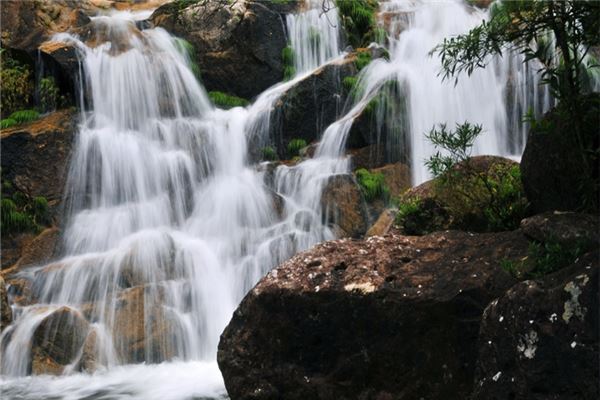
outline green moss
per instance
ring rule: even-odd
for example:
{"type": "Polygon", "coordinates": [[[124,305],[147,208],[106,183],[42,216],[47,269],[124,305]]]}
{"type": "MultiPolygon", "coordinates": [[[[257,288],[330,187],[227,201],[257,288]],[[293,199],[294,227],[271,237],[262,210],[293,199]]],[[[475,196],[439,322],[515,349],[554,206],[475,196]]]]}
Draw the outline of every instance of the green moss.
{"type": "Polygon", "coordinates": [[[355,63],[356,66],[359,71],[366,67],[372,60],[371,54],[367,51],[360,51],[362,52],[358,52],[357,57],[355,63]]]}
{"type": "Polygon", "coordinates": [[[373,31],[377,28],[376,24],[375,13],[379,3],[375,0],[337,0],[336,3],[345,32],[351,45],[356,48],[362,47],[368,44],[369,40],[373,40],[373,31]]]}
{"type": "Polygon", "coordinates": [[[285,82],[291,79],[295,76],[296,72],[294,65],[295,55],[292,47],[288,45],[282,51],[282,61],[284,69],[284,76],[283,78],[285,82]]]}
{"type": "Polygon", "coordinates": [[[278,159],[278,156],[276,150],[271,146],[267,146],[261,149],[262,159],[265,161],[274,161],[278,159]]]}
{"type": "Polygon", "coordinates": [[[288,155],[291,157],[294,157],[299,155],[300,150],[307,146],[307,142],[303,139],[298,138],[294,139],[293,139],[288,143],[287,148],[288,155]]]}
{"type": "Polygon", "coordinates": [[[39,112],[29,109],[27,110],[23,110],[17,111],[11,114],[9,118],[15,120],[19,124],[33,121],[39,118],[39,112]]]}
{"type": "Polygon", "coordinates": [[[14,126],[18,124],[17,121],[11,118],[5,118],[7,119],[2,119],[0,122],[0,129],[5,129],[14,126]]]}
{"type": "Polygon", "coordinates": [[[384,175],[380,173],[373,173],[363,168],[356,170],[355,175],[360,186],[367,201],[370,202],[376,199],[381,198],[385,200],[389,197],[389,189],[385,183],[384,175]]]}
{"type": "Polygon", "coordinates": [[[208,95],[211,100],[216,106],[221,108],[228,109],[235,107],[244,107],[250,104],[248,100],[221,92],[217,91],[213,91],[208,93],[208,95]]]}
{"type": "Polygon", "coordinates": [[[180,53],[182,53],[187,59],[188,65],[198,80],[201,78],[201,74],[200,69],[198,65],[195,61],[197,58],[195,49],[192,44],[188,41],[180,38],[176,38],[175,41],[176,46],[180,53]]]}
{"type": "Polygon", "coordinates": [[[18,233],[30,230],[36,230],[37,226],[31,217],[23,212],[18,211],[16,204],[10,199],[1,199],[1,230],[3,234],[10,233],[18,233]]]}
{"type": "Polygon", "coordinates": [[[351,91],[354,89],[358,81],[358,78],[354,76],[348,76],[344,78],[342,83],[345,89],[350,92],[351,91]]]}

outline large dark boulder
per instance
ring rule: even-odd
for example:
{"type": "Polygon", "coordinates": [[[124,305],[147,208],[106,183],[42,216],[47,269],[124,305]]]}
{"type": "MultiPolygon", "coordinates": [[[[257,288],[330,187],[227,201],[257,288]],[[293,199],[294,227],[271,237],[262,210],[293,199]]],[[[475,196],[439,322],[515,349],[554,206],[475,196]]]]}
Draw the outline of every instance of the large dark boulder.
{"type": "Polygon", "coordinates": [[[42,196],[47,199],[51,210],[56,211],[63,196],[63,191],[67,174],[68,163],[73,143],[74,135],[77,128],[77,116],[73,110],[63,110],[48,115],[33,122],[2,130],[0,138],[2,142],[1,154],[2,178],[11,181],[16,189],[31,197],[42,196]]]}
{"type": "Polygon", "coordinates": [[[483,309],[516,282],[499,266],[502,259],[517,260],[527,253],[527,239],[518,231],[493,234],[472,234],[450,231],[419,237],[392,235],[359,241],[348,239],[326,242],[296,256],[269,273],[243,300],[221,337],[218,353],[218,361],[231,400],[254,399],[465,399],[471,393],[474,377],[479,327],[483,309]]]}
{"type": "Polygon", "coordinates": [[[598,289],[598,251],[580,257],[572,266],[539,281],[525,281],[513,287],[486,309],[481,326],[477,372],[473,396],[473,400],[507,400],[511,399],[544,400],[552,399],[569,400],[590,400],[600,398],[598,382],[599,370],[599,311],[600,295],[598,289]]]}
{"type": "MultiPolygon", "coordinates": [[[[47,315],[36,329],[33,335],[31,351],[31,373],[36,374],[46,374],[59,375],[63,372],[65,367],[74,361],[87,335],[89,328],[89,324],[77,310],[64,306],[47,315]]],[[[39,312],[46,312],[43,309],[39,312]]]]}
{"type": "Polygon", "coordinates": [[[593,94],[580,99],[578,106],[581,115],[576,119],[581,128],[579,135],[573,130],[574,121],[570,118],[565,118],[566,113],[560,106],[550,111],[530,130],[521,162],[522,179],[525,191],[534,211],[538,213],[552,210],[568,211],[579,210],[598,211],[600,194],[600,184],[598,150],[600,146],[600,136],[597,131],[600,124],[600,94],[593,94]]]}
{"type": "Polygon", "coordinates": [[[278,150],[280,157],[285,158],[287,145],[292,139],[302,138],[308,143],[317,140],[328,126],[338,119],[343,110],[343,106],[346,99],[342,82],[345,77],[356,75],[357,71],[353,55],[343,59],[328,63],[293,85],[283,94],[275,104],[270,116],[270,128],[269,137],[278,150]]]}
{"type": "Polygon", "coordinates": [[[195,61],[199,66],[202,82],[209,91],[217,90],[245,98],[253,98],[269,87],[283,79],[282,49],[287,45],[284,20],[278,12],[271,10],[264,2],[239,0],[232,2],[228,0],[217,0],[213,1],[199,1],[183,8],[179,2],[169,3],[158,8],[149,19],[154,25],[165,29],[191,43],[196,53],[195,61]]]}

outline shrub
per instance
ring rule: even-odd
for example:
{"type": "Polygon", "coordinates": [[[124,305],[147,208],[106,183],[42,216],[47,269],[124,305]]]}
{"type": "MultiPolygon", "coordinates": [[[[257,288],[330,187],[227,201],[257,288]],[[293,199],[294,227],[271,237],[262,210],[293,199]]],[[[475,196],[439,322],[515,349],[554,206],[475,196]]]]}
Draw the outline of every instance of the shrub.
{"type": "Polygon", "coordinates": [[[373,37],[373,31],[377,28],[375,18],[375,12],[377,9],[377,0],[337,0],[336,3],[343,26],[349,41],[352,46],[356,48],[366,45],[373,37]]]}
{"type": "Polygon", "coordinates": [[[47,77],[40,80],[39,89],[40,108],[42,112],[47,112],[55,110],[56,108],[60,106],[64,99],[60,95],[59,90],[57,86],[53,77],[47,77]]]}
{"type": "Polygon", "coordinates": [[[517,229],[522,218],[527,216],[529,205],[523,191],[519,166],[515,164],[495,163],[484,171],[474,166],[470,156],[471,147],[482,130],[481,126],[465,123],[457,126],[456,130],[450,132],[443,123],[438,130],[432,129],[427,137],[436,147],[444,149],[444,154],[438,152],[429,159],[426,164],[431,173],[438,178],[434,187],[437,197],[443,201],[454,218],[454,224],[459,227],[466,227],[470,229],[496,231],[517,229]]]}
{"type": "Polygon", "coordinates": [[[235,107],[244,107],[250,104],[248,100],[221,92],[217,91],[212,91],[207,94],[211,100],[216,106],[221,108],[228,109],[235,107]]]}
{"type": "Polygon", "coordinates": [[[11,199],[1,199],[1,230],[3,234],[8,233],[17,233],[37,229],[36,225],[30,216],[17,210],[17,207],[11,199]]]}
{"type": "Polygon", "coordinates": [[[18,124],[17,121],[11,118],[5,118],[7,119],[2,119],[0,122],[0,129],[5,129],[14,126],[18,124]]]}
{"type": "Polygon", "coordinates": [[[381,173],[373,173],[363,168],[356,170],[355,172],[356,178],[362,190],[366,200],[370,202],[378,198],[381,198],[385,200],[389,197],[389,189],[386,185],[384,175],[381,173]]]}
{"type": "Polygon", "coordinates": [[[450,217],[448,213],[439,202],[431,198],[421,199],[417,197],[412,197],[403,199],[397,202],[398,211],[394,222],[405,234],[412,235],[424,235],[436,231],[444,230],[448,228],[450,221],[450,217]]]}
{"type": "Polygon", "coordinates": [[[29,109],[27,110],[23,110],[17,111],[11,114],[9,118],[14,120],[19,124],[33,121],[39,118],[39,114],[38,112],[34,110],[29,109]]]}
{"type": "Polygon", "coordinates": [[[262,159],[265,161],[274,161],[278,159],[278,156],[276,150],[271,146],[267,146],[261,149],[262,159]]]}
{"type": "Polygon", "coordinates": [[[301,149],[302,149],[307,146],[307,142],[305,140],[300,138],[295,138],[297,139],[293,139],[288,143],[287,148],[288,155],[291,157],[298,156],[301,149]]]}

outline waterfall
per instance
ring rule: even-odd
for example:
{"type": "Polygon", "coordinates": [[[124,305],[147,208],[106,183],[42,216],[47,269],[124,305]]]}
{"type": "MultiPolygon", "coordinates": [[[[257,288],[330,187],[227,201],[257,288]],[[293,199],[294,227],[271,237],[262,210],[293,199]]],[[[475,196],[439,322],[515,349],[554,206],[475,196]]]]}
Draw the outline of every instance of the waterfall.
{"type": "Polygon", "coordinates": [[[337,10],[332,0],[305,0],[306,11],[295,14],[289,14],[286,18],[289,42],[294,54],[294,67],[297,74],[305,73],[340,55],[340,30],[341,24],[337,10]]]}
{"type": "Polygon", "coordinates": [[[92,18],[102,34],[93,48],[68,33],[56,35],[55,40],[72,42],[79,47],[91,109],[83,110],[67,184],[63,258],[49,265],[37,266],[21,273],[33,280],[29,302],[14,306],[15,321],[0,336],[0,392],[29,399],[47,396],[74,398],[99,397],[106,393],[112,398],[172,399],[225,396],[222,380],[215,361],[218,338],[240,300],[266,272],[294,254],[324,240],[336,238],[321,205],[321,192],[332,176],[349,173],[351,164],[345,155],[346,139],[354,121],[377,96],[384,94],[391,102],[379,102],[375,111],[378,137],[385,133],[388,158],[410,160],[414,184],[429,178],[422,161],[435,151],[422,135],[438,123],[480,122],[486,131],[475,144],[474,153],[520,156],[525,142],[526,127],[520,120],[529,107],[538,115],[552,104],[534,68],[523,65],[517,55],[493,60],[489,67],[454,82],[441,80],[439,61],[428,52],[445,37],[465,32],[488,17],[486,12],[473,9],[458,1],[437,2],[394,0],[381,3],[380,17],[386,16],[390,58],[373,60],[359,75],[357,96],[345,106],[343,115],[323,131],[314,157],[291,165],[253,165],[251,148],[267,142],[271,113],[280,97],[314,70],[343,56],[339,17],[329,1],[307,0],[304,11],[286,17],[296,73],[291,80],[266,89],[248,108],[215,109],[192,70],[182,42],[160,28],[140,30],[135,23],[150,14],[120,12],[92,18]],[[59,378],[28,377],[31,342],[35,332],[49,315],[64,309],[87,321],[85,339],[93,349],[97,372],[91,374],[79,373],[88,351],[86,344],[78,347],[77,356],[59,378]]]}

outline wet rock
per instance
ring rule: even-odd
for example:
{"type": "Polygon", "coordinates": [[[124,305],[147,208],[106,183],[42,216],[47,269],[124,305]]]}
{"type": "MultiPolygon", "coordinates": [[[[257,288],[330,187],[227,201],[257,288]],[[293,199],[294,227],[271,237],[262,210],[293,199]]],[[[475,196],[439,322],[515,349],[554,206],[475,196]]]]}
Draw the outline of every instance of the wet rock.
{"type": "Polygon", "coordinates": [[[583,142],[578,145],[571,120],[565,119],[561,110],[554,109],[547,113],[534,129],[530,130],[521,162],[522,179],[525,192],[535,213],[547,211],[576,211],[584,208],[598,210],[600,194],[598,191],[600,187],[600,163],[595,152],[586,152],[586,164],[583,163],[580,148],[589,149],[598,148],[598,133],[597,128],[600,124],[600,95],[596,94],[580,98],[577,105],[583,114],[581,120],[584,127],[581,135],[583,142]]]}
{"type": "Polygon", "coordinates": [[[68,307],[64,306],[54,311],[43,320],[34,332],[31,351],[31,372],[34,374],[45,374],[58,375],[62,373],[65,367],[74,361],[85,339],[90,326],[79,312],[68,307]]]}
{"type": "Polygon", "coordinates": [[[2,144],[1,153],[1,162],[3,178],[10,180],[15,188],[31,197],[42,196],[46,198],[52,215],[55,216],[63,196],[63,191],[67,174],[68,163],[77,122],[74,112],[70,110],[63,110],[52,113],[33,122],[2,130],[1,135],[2,144]]]}
{"type": "Polygon", "coordinates": [[[525,219],[521,221],[521,229],[527,237],[538,242],[545,243],[559,243],[567,248],[573,248],[577,246],[584,248],[588,248],[600,245],[600,220],[598,216],[593,215],[568,212],[548,212],[525,219]]]}
{"type": "Polygon", "coordinates": [[[20,256],[14,265],[9,269],[2,271],[3,274],[9,274],[19,269],[35,265],[42,265],[50,261],[54,256],[57,249],[59,237],[60,237],[60,230],[55,227],[51,227],[44,230],[38,235],[29,240],[26,241],[19,246],[20,252],[20,256]]]}
{"type": "Polygon", "coordinates": [[[527,251],[528,241],[519,231],[493,234],[474,234],[452,231],[421,237],[391,236],[370,238],[363,241],[344,239],[324,243],[294,257],[269,273],[243,300],[221,337],[217,359],[231,400],[284,398],[289,399],[464,399],[471,393],[477,352],[477,340],[482,313],[491,300],[502,294],[516,282],[500,267],[500,260],[521,258],[527,251]]]}
{"type": "Polygon", "coordinates": [[[375,236],[382,236],[388,233],[392,227],[394,223],[395,218],[397,211],[391,209],[387,209],[381,212],[375,223],[370,227],[365,235],[366,237],[375,236]]]}
{"type": "Polygon", "coordinates": [[[399,162],[397,163],[389,164],[381,167],[372,169],[371,172],[375,174],[380,173],[383,175],[385,183],[389,191],[390,196],[395,197],[400,195],[411,187],[411,176],[409,167],[405,164],[399,162]]]}
{"type": "Polygon", "coordinates": [[[8,294],[6,284],[1,275],[0,278],[0,334],[12,321],[12,311],[10,305],[8,301],[8,294]]]}
{"type": "Polygon", "coordinates": [[[140,286],[123,291],[119,296],[116,303],[114,322],[112,332],[115,339],[115,348],[120,358],[127,363],[151,362],[156,363],[168,360],[175,356],[174,327],[168,317],[162,304],[163,297],[161,292],[157,287],[150,286],[140,286]]]}
{"type": "Polygon", "coordinates": [[[371,145],[355,149],[349,149],[348,153],[351,157],[352,168],[357,169],[361,168],[370,169],[381,167],[385,165],[385,150],[383,146],[379,145],[371,145]]]}
{"type": "Polygon", "coordinates": [[[368,219],[365,201],[362,192],[351,175],[337,175],[330,178],[323,190],[321,201],[322,208],[325,212],[326,217],[329,224],[338,226],[341,230],[340,234],[344,237],[359,237],[365,233],[368,227],[368,219]]]}
{"type": "Polygon", "coordinates": [[[535,400],[550,399],[573,400],[577,399],[588,400],[600,398],[598,383],[599,367],[599,330],[598,251],[582,257],[571,266],[539,281],[525,281],[513,287],[486,308],[481,326],[476,380],[474,386],[473,399],[480,400],[528,399],[535,400]]]}
{"type": "Polygon", "coordinates": [[[217,90],[248,99],[256,96],[269,87],[283,79],[282,49],[287,45],[284,21],[280,15],[261,2],[216,0],[196,3],[183,8],[177,2],[169,3],[157,9],[150,18],[153,24],[163,28],[191,43],[196,51],[195,60],[199,66],[202,82],[209,91],[217,90]]]}
{"type": "Polygon", "coordinates": [[[317,140],[328,126],[335,121],[341,113],[345,101],[342,82],[345,77],[357,74],[353,56],[342,60],[326,64],[292,86],[280,97],[271,113],[270,129],[269,136],[277,148],[280,158],[285,159],[287,155],[287,145],[293,139],[303,139],[308,143],[317,140]]]}

